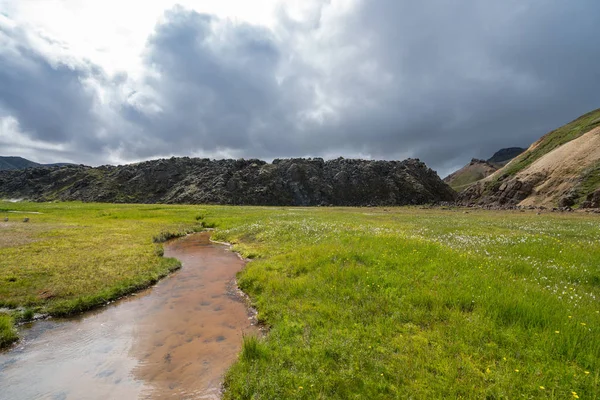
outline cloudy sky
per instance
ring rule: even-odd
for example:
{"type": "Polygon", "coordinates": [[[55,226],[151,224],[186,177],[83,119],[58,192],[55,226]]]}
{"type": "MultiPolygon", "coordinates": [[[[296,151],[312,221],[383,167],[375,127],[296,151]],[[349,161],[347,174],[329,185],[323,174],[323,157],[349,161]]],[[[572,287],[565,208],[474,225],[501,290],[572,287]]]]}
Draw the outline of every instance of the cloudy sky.
{"type": "Polygon", "coordinates": [[[379,159],[419,158],[443,175],[474,157],[488,158],[497,148],[528,145],[548,131],[600,105],[600,3],[596,0],[506,0],[502,1],[460,0],[293,0],[179,0],[0,0],[0,155],[18,155],[40,162],[66,161],[91,165],[123,163],[175,155],[217,158],[352,157],[379,159]]]}

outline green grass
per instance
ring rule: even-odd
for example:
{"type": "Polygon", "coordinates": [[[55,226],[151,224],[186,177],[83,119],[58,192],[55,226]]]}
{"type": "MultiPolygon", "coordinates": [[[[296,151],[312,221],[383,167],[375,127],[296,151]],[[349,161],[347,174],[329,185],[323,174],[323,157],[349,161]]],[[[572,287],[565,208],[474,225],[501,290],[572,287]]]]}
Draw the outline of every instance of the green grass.
{"type": "Polygon", "coordinates": [[[80,204],[0,204],[0,208],[45,212],[30,215],[32,222],[15,224],[11,244],[0,245],[0,298],[15,305],[55,309],[62,302],[80,299],[90,283],[99,292],[166,271],[151,239],[162,232],[179,232],[201,221],[206,226],[216,226],[213,239],[231,242],[243,256],[255,259],[237,276],[240,287],[247,292],[258,311],[259,322],[268,328],[266,336],[244,336],[241,355],[225,377],[225,399],[346,399],[463,398],[467,399],[558,398],[600,398],[600,218],[582,213],[537,215],[533,213],[449,210],[406,208],[281,208],[201,206],[147,206],[80,204]],[[39,299],[39,292],[51,287],[57,297],[39,299]],[[79,261],[63,267],[73,257],[79,261]],[[91,271],[104,277],[96,280],[91,271]]]}
{"type": "Polygon", "coordinates": [[[482,180],[485,176],[478,171],[476,172],[470,171],[462,174],[452,181],[449,185],[456,191],[460,191],[461,189],[466,187],[477,181],[482,180]]]}
{"type": "Polygon", "coordinates": [[[599,397],[600,365],[600,266],[600,220],[585,216],[476,211],[466,214],[455,211],[404,209],[302,209],[220,208],[210,208],[206,219],[217,223],[216,239],[233,242],[240,253],[257,258],[238,276],[239,283],[255,302],[260,322],[270,327],[266,338],[245,340],[242,355],[226,376],[226,399],[263,399],[516,398],[573,398],[572,391],[582,398],[599,397]]]}
{"type": "Polygon", "coordinates": [[[516,158],[503,172],[503,177],[511,176],[526,168],[538,159],[558,147],[570,141],[579,137],[594,128],[600,126],[600,108],[588,113],[569,123],[547,134],[541,138],[538,146],[532,151],[524,153],[516,158]]]}
{"type": "Polygon", "coordinates": [[[12,317],[8,315],[0,313],[0,349],[8,346],[18,340],[18,336],[16,330],[14,329],[12,317]]]}
{"type": "MultiPolygon", "coordinates": [[[[0,203],[2,220],[8,216],[9,223],[0,222],[0,307],[16,308],[23,307],[58,316],[62,316],[84,311],[148,286],[181,266],[177,260],[162,258],[162,245],[156,244],[201,228],[193,216],[198,213],[198,207],[190,206],[122,205],[67,203],[0,203]],[[21,222],[25,216],[31,218],[28,223],[21,222]]],[[[27,311],[19,319],[33,314],[27,311]]]]}

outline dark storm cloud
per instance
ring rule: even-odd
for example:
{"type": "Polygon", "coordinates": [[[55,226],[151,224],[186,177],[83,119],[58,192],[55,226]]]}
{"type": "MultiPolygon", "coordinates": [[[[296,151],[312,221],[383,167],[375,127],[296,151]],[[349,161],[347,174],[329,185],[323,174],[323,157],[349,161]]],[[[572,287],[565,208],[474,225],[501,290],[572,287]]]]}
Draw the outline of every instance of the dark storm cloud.
{"type": "Polygon", "coordinates": [[[227,148],[244,156],[265,156],[265,147],[270,147],[273,139],[293,144],[294,121],[291,117],[302,100],[302,93],[285,82],[277,82],[277,71],[281,55],[277,42],[269,30],[245,24],[234,24],[178,7],[165,14],[165,20],[149,39],[144,59],[150,71],[140,90],[123,109],[123,115],[141,125],[156,139],[141,144],[135,151],[134,156],[150,156],[165,150],[181,154],[193,151],[212,152],[227,148]]]}
{"type": "Polygon", "coordinates": [[[34,48],[23,31],[17,28],[10,29],[0,25],[0,36],[4,45],[0,52],[0,116],[11,116],[18,120],[21,129],[32,139],[54,144],[69,142],[77,138],[83,138],[95,129],[99,123],[92,111],[95,102],[93,93],[84,87],[82,81],[96,73],[93,67],[84,68],[51,61],[34,48]]]}
{"type": "Polygon", "coordinates": [[[596,18],[600,11],[600,2],[525,1],[492,3],[475,1],[450,2],[442,1],[410,2],[390,0],[365,1],[353,18],[349,18],[339,40],[345,44],[367,42],[350,68],[338,65],[344,72],[328,87],[328,92],[338,93],[341,98],[356,99],[372,96],[374,106],[362,108],[360,103],[350,103],[339,130],[345,137],[342,141],[365,145],[368,153],[387,158],[397,150],[408,149],[435,167],[449,166],[457,159],[462,163],[472,156],[489,157],[497,148],[515,145],[526,146],[546,132],[591,109],[600,107],[600,75],[597,66],[600,61],[600,48],[595,44],[600,33],[596,18]],[[392,76],[387,87],[373,94],[364,79],[353,85],[360,67],[371,62],[376,63],[379,78],[388,73],[392,76]]]}
{"type": "MultiPolygon", "coordinates": [[[[282,10],[275,30],[220,19],[178,7],[168,10],[149,38],[142,58],[146,69],[144,77],[133,82],[125,75],[109,80],[90,64],[74,67],[49,62],[21,39],[17,52],[0,51],[0,112],[12,115],[33,138],[89,148],[101,146],[98,158],[114,153],[131,160],[167,155],[216,154],[228,153],[238,157],[347,156],[361,154],[375,158],[419,157],[442,173],[475,157],[486,158],[501,147],[526,146],[548,131],[600,105],[600,48],[598,44],[600,3],[593,1],[526,0],[497,2],[432,0],[420,2],[389,0],[363,1],[349,13],[337,13],[330,1],[316,2],[309,19],[299,22],[282,10]],[[101,105],[82,81],[91,76],[113,97],[101,105]],[[84,131],[87,140],[78,139],[84,131]]],[[[15,32],[0,31],[14,38],[15,32]]]]}
{"type": "Polygon", "coordinates": [[[443,1],[411,2],[379,0],[364,2],[329,35],[322,34],[331,28],[318,12],[314,21],[301,25],[282,16],[280,30],[286,39],[278,40],[266,30],[248,25],[218,24],[216,19],[179,8],[170,11],[148,44],[147,63],[160,72],[160,77],[147,83],[158,96],[162,111],[147,120],[157,133],[184,148],[230,148],[247,157],[365,154],[377,158],[393,158],[399,155],[419,156],[431,165],[442,169],[476,156],[487,157],[502,146],[526,146],[547,131],[599,105],[600,82],[599,75],[600,48],[594,45],[600,31],[594,17],[600,14],[600,4],[591,1],[574,4],[565,2],[518,1],[493,4],[465,0],[458,4],[443,1]],[[322,59],[321,64],[300,58],[295,37],[302,36],[312,52],[322,59]],[[317,92],[321,92],[325,106],[334,104],[321,118],[309,119],[305,116],[321,112],[317,92]]]}

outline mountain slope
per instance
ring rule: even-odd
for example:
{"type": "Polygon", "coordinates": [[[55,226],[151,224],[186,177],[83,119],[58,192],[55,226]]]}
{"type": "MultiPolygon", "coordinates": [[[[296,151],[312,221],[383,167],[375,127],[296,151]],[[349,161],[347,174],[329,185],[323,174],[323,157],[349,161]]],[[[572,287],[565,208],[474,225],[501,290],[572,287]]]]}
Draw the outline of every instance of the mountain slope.
{"type": "Polygon", "coordinates": [[[501,149],[495,153],[492,157],[487,160],[488,163],[496,165],[504,165],[514,158],[522,153],[527,150],[525,148],[517,147],[512,147],[506,148],[501,149]]]}
{"type": "Polygon", "coordinates": [[[484,160],[474,159],[473,159],[467,165],[444,178],[443,180],[455,190],[459,191],[480,180],[490,175],[496,171],[497,167],[484,160]]]}
{"type": "Polygon", "coordinates": [[[17,170],[30,168],[45,167],[49,167],[64,166],[73,165],[75,164],[63,163],[41,164],[26,159],[21,157],[5,156],[0,156],[0,170],[17,170]]]}
{"type": "Polygon", "coordinates": [[[17,171],[0,171],[0,198],[21,198],[38,201],[61,200],[144,203],[205,203],[261,205],[336,205],[354,206],[369,205],[398,205],[431,203],[454,200],[456,193],[422,162],[412,159],[401,161],[374,161],[338,159],[327,161],[320,159],[294,159],[274,160],[272,165],[260,160],[210,160],[184,157],[150,161],[131,165],[93,167],[77,166],[58,168],[40,168],[17,171]]]}
{"type": "Polygon", "coordinates": [[[545,135],[529,147],[526,151],[490,176],[464,190],[459,196],[459,201],[464,204],[515,205],[557,206],[570,206],[580,204],[587,206],[599,206],[593,204],[594,193],[599,190],[600,182],[600,109],[586,114],[556,130],[545,135]],[[588,196],[591,203],[586,203],[588,196]]]}
{"type": "Polygon", "coordinates": [[[42,165],[26,159],[21,157],[10,157],[0,156],[0,170],[8,170],[23,169],[42,166],[42,165]]]}
{"type": "Polygon", "coordinates": [[[492,174],[515,157],[527,150],[519,147],[512,147],[510,148],[503,148],[496,152],[492,157],[487,160],[481,160],[473,158],[470,163],[446,177],[444,181],[457,191],[461,191],[470,185],[492,174]]]}

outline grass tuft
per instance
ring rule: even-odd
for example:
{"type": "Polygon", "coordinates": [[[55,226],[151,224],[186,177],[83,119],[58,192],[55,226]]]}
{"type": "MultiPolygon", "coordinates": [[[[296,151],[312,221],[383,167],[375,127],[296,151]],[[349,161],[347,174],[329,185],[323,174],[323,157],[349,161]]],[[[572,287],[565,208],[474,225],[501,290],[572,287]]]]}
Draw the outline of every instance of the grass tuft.
{"type": "Polygon", "coordinates": [[[0,314],[0,349],[6,347],[10,345],[18,340],[18,336],[15,328],[14,327],[14,323],[12,317],[4,314],[0,314]]]}
{"type": "Polygon", "coordinates": [[[266,358],[266,351],[260,341],[256,336],[252,335],[244,335],[241,355],[241,359],[245,362],[253,362],[262,359],[266,358]]]}
{"type": "Polygon", "coordinates": [[[169,240],[185,236],[187,235],[187,232],[162,232],[157,235],[153,237],[153,242],[156,243],[163,243],[168,241],[169,240]]]}

